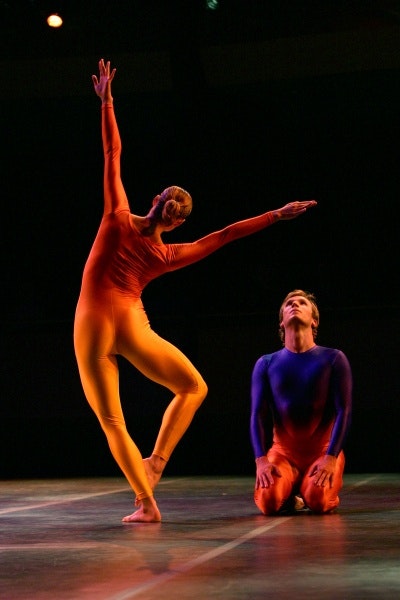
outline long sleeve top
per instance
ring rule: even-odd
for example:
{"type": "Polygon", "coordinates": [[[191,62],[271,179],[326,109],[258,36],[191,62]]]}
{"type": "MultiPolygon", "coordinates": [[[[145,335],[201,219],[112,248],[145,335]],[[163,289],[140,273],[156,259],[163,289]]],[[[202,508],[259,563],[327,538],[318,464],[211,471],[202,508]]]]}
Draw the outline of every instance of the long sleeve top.
{"type": "Polygon", "coordinates": [[[167,272],[181,268],[201,260],[223,246],[232,241],[257,232],[274,223],[276,219],[272,211],[233,224],[190,243],[174,243],[170,244],[156,243],[144,235],[137,229],[121,179],[120,162],[122,147],[112,103],[102,106],[102,135],[104,155],[104,211],[100,226],[84,270],[82,285],[82,292],[97,294],[110,288],[117,289],[119,293],[138,299],[146,285],[155,278],[167,272]]]}
{"type": "Polygon", "coordinates": [[[273,427],[273,442],[295,454],[314,454],[326,449],[326,453],[337,456],[342,449],[350,426],[352,405],[352,374],[348,359],[342,351],[317,345],[304,353],[294,353],[285,348],[273,353],[262,356],[256,361],[252,374],[251,395],[251,415],[250,432],[255,458],[265,455],[267,435],[266,431],[268,416],[272,417],[273,427]]]}

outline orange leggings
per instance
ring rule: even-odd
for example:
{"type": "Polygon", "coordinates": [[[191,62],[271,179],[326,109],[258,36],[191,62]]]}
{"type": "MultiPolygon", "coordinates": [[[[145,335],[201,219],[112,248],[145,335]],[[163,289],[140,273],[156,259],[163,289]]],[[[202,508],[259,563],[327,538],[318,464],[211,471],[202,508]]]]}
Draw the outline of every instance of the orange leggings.
{"type": "Polygon", "coordinates": [[[321,456],[308,466],[300,468],[281,454],[272,449],[266,454],[269,460],[280,469],[281,477],[274,476],[274,484],[267,488],[259,488],[254,490],[254,500],[260,511],[267,515],[277,514],[293,494],[299,493],[310,510],[317,513],[326,513],[339,506],[339,498],[338,494],[343,484],[343,474],[345,462],[344,452],[339,453],[336,464],[336,470],[333,479],[332,488],[328,484],[323,487],[314,485],[314,478],[309,476],[315,464],[320,460],[321,456]]]}
{"type": "Polygon", "coordinates": [[[86,302],[82,296],[77,305],[74,329],[74,345],[81,380],[86,398],[97,417],[106,436],[112,455],[127,479],[139,500],[153,495],[144,468],[141,453],[127,431],[119,394],[119,373],[116,355],[122,355],[147,377],[169,389],[175,395],[164,414],[153,453],[167,460],[190,424],[195,413],[207,394],[207,386],[200,374],[180,350],[156,334],[151,328],[141,301],[125,297],[110,291],[86,302]]]}

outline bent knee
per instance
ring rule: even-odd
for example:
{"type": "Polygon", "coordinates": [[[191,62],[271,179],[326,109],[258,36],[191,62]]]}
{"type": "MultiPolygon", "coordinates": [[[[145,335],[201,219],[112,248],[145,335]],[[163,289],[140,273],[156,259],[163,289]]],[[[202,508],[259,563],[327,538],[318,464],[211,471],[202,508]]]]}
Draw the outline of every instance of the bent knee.
{"type": "Polygon", "coordinates": [[[271,488],[265,489],[257,488],[254,493],[254,501],[256,505],[263,514],[267,516],[274,515],[278,514],[283,502],[282,499],[273,493],[271,493],[271,488]]]}
{"type": "Polygon", "coordinates": [[[339,504],[339,499],[338,495],[323,487],[314,486],[302,494],[303,499],[306,505],[312,512],[320,514],[328,513],[336,508],[339,504]]]}
{"type": "Polygon", "coordinates": [[[277,515],[282,509],[290,496],[292,492],[292,487],[289,481],[288,481],[283,478],[278,478],[274,477],[274,484],[267,487],[269,488],[255,487],[254,492],[254,501],[257,506],[264,515],[277,515]]]}
{"type": "Polygon", "coordinates": [[[190,402],[196,410],[200,407],[207,395],[208,391],[208,387],[206,383],[203,378],[200,376],[196,378],[195,383],[189,387],[178,392],[177,391],[177,395],[180,395],[187,399],[186,401],[190,402]]]}
{"type": "Polygon", "coordinates": [[[197,373],[192,375],[190,382],[185,384],[178,390],[176,390],[176,393],[187,394],[193,395],[201,401],[205,398],[208,392],[208,387],[206,383],[202,377],[197,373]]]}
{"type": "Polygon", "coordinates": [[[203,401],[207,395],[208,391],[208,387],[206,383],[203,378],[200,378],[198,382],[197,394],[201,399],[201,401],[203,401]]]}
{"type": "Polygon", "coordinates": [[[204,380],[201,377],[196,380],[196,385],[189,390],[184,391],[184,395],[188,394],[190,401],[194,403],[197,409],[202,403],[206,397],[208,392],[208,387],[204,380]]]}

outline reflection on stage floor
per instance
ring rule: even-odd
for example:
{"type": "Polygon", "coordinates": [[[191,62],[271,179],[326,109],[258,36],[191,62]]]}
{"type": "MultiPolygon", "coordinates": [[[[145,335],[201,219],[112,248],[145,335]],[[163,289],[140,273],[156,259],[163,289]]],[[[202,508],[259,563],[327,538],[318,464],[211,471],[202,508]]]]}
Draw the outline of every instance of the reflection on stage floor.
{"type": "Polygon", "coordinates": [[[157,501],[164,519],[158,524],[123,524],[120,519],[133,511],[133,495],[123,478],[28,480],[0,481],[0,598],[6,600],[126,600],[132,599],[226,599],[365,600],[399,599],[400,593],[400,476],[396,474],[347,474],[341,496],[341,505],[333,515],[317,516],[306,511],[274,517],[266,517],[259,513],[252,500],[253,477],[164,477],[157,489],[157,501]]]}

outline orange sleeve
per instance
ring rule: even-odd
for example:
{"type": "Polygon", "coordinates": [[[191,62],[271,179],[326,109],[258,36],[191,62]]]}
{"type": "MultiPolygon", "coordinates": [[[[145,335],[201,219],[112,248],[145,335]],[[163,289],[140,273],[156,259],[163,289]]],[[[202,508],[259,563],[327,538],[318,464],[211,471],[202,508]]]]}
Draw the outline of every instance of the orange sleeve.
{"type": "Polygon", "coordinates": [[[170,265],[173,269],[177,269],[199,261],[225,245],[233,241],[258,232],[262,230],[276,222],[273,210],[260,215],[234,223],[221,230],[212,233],[192,243],[172,245],[174,252],[170,265]]]}
{"type": "Polygon", "coordinates": [[[118,128],[112,103],[106,103],[102,105],[102,136],[104,156],[104,215],[117,212],[124,210],[129,210],[129,203],[122,183],[120,169],[120,162],[122,146],[118,128]]]}

